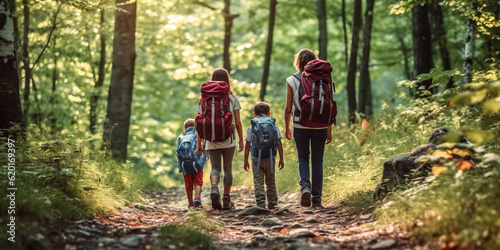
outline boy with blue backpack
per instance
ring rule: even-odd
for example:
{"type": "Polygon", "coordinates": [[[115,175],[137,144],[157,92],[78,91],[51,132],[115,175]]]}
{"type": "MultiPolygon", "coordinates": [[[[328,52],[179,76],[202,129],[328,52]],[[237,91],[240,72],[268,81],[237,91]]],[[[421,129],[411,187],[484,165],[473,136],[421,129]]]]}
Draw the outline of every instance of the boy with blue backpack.
{"type": "Polygon", "coordinates": [[[200,199],[202,184],[203,186],[203,170],[206,160],[205,156],[200,156],[197,152],[197,134],[195,128],[195,119],[187,119],[184,124],[184,132],[178,137],[177,142],[176,154],[178,159],[178,164],[179,172],[183,173],[184,177],[186,191],[189,203],[188,208],[196,207],[197,208],[202,208],[201,197],[200,199]],[[194,188],[195,192],[194,202],[192,195],[194,188]]]}
{"type": "Polygon", "coordinates": [[[275,124],[276,119],[268,116],[270,116],[270,107],[267,103],[259,102],[254,106],[254,119],[251,120],[251,125],[248,129],[245,139],[244,169],[248,172],[250,168],[248,158],[250,152],[252,157],[252,168],[254,183],[255,194],[257,206],[266,208],[266,195],[267,193],[268,209],[274,209],[277,205],[278,199],[275,182],[275,158],[278,151],[280,158],[278,169],[280,170],[284,168],[283,153],[281,141],[282,136],[278,128],[275,124]],[[266,186],[266,190],[264,190],[264,182],[266,186]]]}

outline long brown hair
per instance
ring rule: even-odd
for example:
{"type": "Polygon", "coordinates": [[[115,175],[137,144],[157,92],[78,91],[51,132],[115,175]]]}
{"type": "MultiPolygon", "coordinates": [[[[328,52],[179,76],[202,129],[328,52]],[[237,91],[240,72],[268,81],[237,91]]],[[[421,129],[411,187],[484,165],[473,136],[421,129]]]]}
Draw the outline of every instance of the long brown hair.
{"type": "Polygon", "coordinates": [[[295,67],[297,71],[302,72],[307,63],[310,61],[317,59],[317,58],[313,51],[309,49],[302,49],[295,55],[294,64],[295,67]]]}
{"type": "Polygon", "coordinates": [[[229,73],[223,68],[218,68],[213,71],[211,78],[212,81],[224,81],[227,83],[228,83],[230,91],[231,91],[231,86],[229,80],[229,73]]]}

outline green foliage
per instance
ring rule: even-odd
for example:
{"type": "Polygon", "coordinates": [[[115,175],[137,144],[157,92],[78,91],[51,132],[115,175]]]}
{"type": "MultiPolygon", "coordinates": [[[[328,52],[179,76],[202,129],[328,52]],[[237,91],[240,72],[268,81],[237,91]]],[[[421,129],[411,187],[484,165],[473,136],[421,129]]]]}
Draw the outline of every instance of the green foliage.
{"type": "MultiPolygon", "coordinates": [[[[27,242],[26,238],[37,234],[44,235],[46,227],[52,222],[62,219],[79,219],[108,213],[114,208],[125,205],[129,202],[142,200],[141,191],[148,187],[161,187],[157,180],[149,176],[149,169],[140,169],[129,163],[122,164],[103,156],[101,152],[92,149],[88,133],[73,134],[63,133],[52,140],[35,132],[39,129],[32,126],[26,134],[25,140],[20,137],[16,143],[16,167],[15,171],[16,203],[16,226],[20,242],[27,242]]],[[[4,191],[7,186],[7,171],[0,171],[0,184],[4,191]]],[[[7,195],[1,195],[0,200],[0,208],[4,211],[8,211],[7,207],[9,203],[7,195]]],[[[8,216],[1,216],[0,222],[6,225],[8,216]]],[[[2,143],[0,151],[5,153],[7,144],[2,143]]],[[[6,166],[6,158],[1,158],[1,164],[6,166]]]]}

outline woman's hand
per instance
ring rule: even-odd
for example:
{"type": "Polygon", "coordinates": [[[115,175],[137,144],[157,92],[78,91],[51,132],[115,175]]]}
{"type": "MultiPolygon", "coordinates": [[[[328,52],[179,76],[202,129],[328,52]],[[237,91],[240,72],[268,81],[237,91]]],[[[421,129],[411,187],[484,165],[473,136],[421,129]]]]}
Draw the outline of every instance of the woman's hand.
{"type": "Polygon", "coordinates": [[[238,152],[242,152],[244,148],[244,144],[242,140],[239,141],[238,152]]]}
{"type": "Polygon", "coordinates": [[[327,144],[331,143],[332,139],[332,130],[331,132],[332,126],[329,126],[328,129],[328,133],[327,138],[325,144],[327,144]]]}
{"type": "Polygon", "coordinates": [[[285,135],[288,140],[292,140],[293,138],[292,134],[292,130],[288,127],[286,129],[285,135]]]}

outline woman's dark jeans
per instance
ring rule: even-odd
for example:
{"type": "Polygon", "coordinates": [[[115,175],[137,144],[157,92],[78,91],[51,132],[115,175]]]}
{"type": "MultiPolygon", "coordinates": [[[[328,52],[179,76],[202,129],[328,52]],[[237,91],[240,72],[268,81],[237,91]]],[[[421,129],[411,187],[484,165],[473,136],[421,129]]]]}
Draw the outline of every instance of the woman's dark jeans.
{"type": "Polygon", "coordinates": [[[322,193],[323,179],[323,160],[325,144],[328,134],[328,129],[310,129],[294,128],[294,138],[298,155],[298,166],[300,179],[299,184],[301,187],[301,192],[306,190],[311,192],[312,197],[321,197],[322,193]],[[309,168],[309,160],[311,157],[311,167],[312,177],[309,168]]]}

